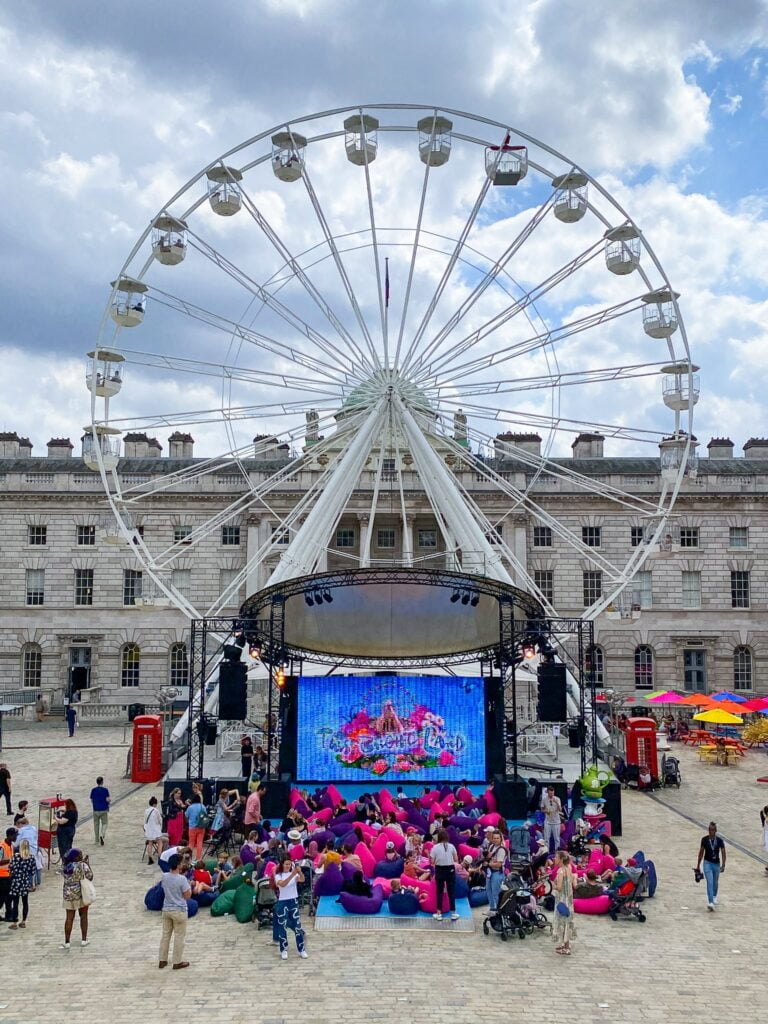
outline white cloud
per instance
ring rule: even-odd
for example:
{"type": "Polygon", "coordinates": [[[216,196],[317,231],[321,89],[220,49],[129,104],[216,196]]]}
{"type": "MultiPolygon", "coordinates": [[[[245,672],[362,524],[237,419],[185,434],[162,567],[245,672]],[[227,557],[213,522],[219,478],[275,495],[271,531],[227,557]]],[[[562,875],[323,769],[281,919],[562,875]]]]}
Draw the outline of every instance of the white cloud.
{"type": "Polygon", "coordinates": [[[726,92],[726,98],[724,102],[720,103],[720,109],[729,115],[734,115],[741,108],[743,97],[739,94],[731,94],[730,92],[726,92]]]}

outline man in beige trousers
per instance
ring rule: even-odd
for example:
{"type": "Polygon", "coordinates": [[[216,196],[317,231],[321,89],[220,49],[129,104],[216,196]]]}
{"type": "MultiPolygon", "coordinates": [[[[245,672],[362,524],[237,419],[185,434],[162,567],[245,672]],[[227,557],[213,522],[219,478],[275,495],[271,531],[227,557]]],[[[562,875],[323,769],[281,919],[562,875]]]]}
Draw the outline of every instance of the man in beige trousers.
{"type": "Polygon", "coordinates": [[[167,967],[170,942],[173,935],[173,970],[182,969],[190,966],[189,962],[183,960],[183,956],[188,916],[186,900],[191,897],[191,888],[186,877],[178,873],[182,860],[178,854],[174,854],[168,859],[169,871],[162,876],[161,883],[164,894],[164,901],[162,913],[162,932],[159,956],[159,969],[167,967]]]}

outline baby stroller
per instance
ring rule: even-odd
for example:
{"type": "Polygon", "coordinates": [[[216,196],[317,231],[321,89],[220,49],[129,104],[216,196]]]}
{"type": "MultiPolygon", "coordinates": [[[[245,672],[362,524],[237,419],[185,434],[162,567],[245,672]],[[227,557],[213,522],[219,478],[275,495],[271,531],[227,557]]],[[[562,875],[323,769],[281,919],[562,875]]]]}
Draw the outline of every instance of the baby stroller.
{"type": "Polygon", "coordinates": [[[662,760],[661,773],[661,781],[663,787],[674,786],[680,788],[682,780],[679,765],[679,760],[672,756],[664,756],[662,760]]]}
{"type": "Polygon", "coordinates": [[[209,837],[204,853],[205,858],[213,857],[217,857],[219,853],[225,852],[230,854],[235,848],[236,844],[234,840],[232,822],[225,824],[209,837]]]}
{"type": "Polygon", "coordinates": [[[254,918],[257,924],[258,929],[260,929],[272,926],[273,916],[273,909],[278,897],[276,892],[270,884],[270,879],[265,877],[259,880],[256,884],[256,896],[254,918]]]}
{"type": "Polygon", "coordinates": [[[548,927],[549,922],[545,915],[538,910],[532,891],[525,887],[519,875],[513,873],[506,878],[500,890],[498,908],[483,921],[483,931],[486,936],[492,930],[499,934],[502,941],[507,941],[508,937],[516,932],[521,940],[536,930],[548,927]]]}
{"type": "Polygon", "coordinates": [[[627,920],[634,919],[641,923],[646,922],[646,915],[642,912],[641,904],[648,887],[647,867],[641,868],[626,868],[630,880],[622,885],[618,891],[611,894],[611,901],[608,912],[613,922],[623,918],[627,920]]]}

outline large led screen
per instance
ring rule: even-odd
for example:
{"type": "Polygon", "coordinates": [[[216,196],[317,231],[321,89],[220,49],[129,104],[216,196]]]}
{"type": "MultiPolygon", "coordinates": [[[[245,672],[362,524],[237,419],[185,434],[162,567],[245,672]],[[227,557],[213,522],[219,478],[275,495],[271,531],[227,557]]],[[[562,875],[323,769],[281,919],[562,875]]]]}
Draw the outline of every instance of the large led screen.
{"type": "Polygon", "coordinates": [[[385,677],[368,676],[300,677],[298,695],[297,778],[309,781],[354,780],[378,778],[389,781],[479,781],[485,777],[484,703],[482,678],[411,676],[385,677]]]}

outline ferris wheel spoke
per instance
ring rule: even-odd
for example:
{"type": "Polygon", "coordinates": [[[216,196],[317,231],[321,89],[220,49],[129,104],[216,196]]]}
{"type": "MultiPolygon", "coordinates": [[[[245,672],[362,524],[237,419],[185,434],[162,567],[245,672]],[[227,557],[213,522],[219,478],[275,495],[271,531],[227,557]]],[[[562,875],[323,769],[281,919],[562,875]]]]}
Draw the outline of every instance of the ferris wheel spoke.
{"type": "Polygon", "coordinates": [[[424,373],[415,380],[419,384],[438,384],[442,386],[454,385],[456,381],[490,367],[501,364],[551,345],[559,344],[568,339],[642,309],[642,303],[636,298],[632,298],[578,319],[547,330],[478,358],[445,370],[446,376],[441,379],[424,373]]]}
{"type": "Polygon", "coordinates": [[[411,363],[411,372],[415,373],[443,343],[472,309],[489,287],[528,240],[550,211],[557,194],[555,190],[551,190],[504,252],[483,275],[480,281],[437,333],[421,354],[411,363]]]}
{"type": "Polygon", "coordinates": [[[159,413],[144,416],[110,419],[110,425],[122,430],[142,430],[188,426],[227,420],[234,421],[252,419],[258,417],[291,417],[314,410],[316,405],[321,405],[331,400],[324,399],[312,404],[307,402],[287,403],[272,403],[244,406],[219,406],[209,409],[159,413]]]}
{"type": "Polygon", "coordinates": [[[503,379],[494,381],[473,381],[457,388],[458,397],[464,397],[494,394],[503,394],[553,388],[596,384],[649,376],[658,376],[663,361],[616,367],[606,367],[580,371],[562,372],[526,378],[503,379]]]}
{"type": "MultiPolygon", "coordinates": [[[[189,231],[190,245],[203,255],[246,289],[287,323],[302,334],[326,355],[332,358],[348,359],[348,355],[276,298],[273,292],[258,283],[224,256],[198,235],[189,231]]],[[[360,364],[356,369],[363,371],[364,367],[360,364]]],[[[288,278],[282,282],[287,283],[288,278]]]]}
{"type": "Polygon", "coordinates": [[[312,300],[348,347],[352,358],[352,366],[360,367],[363,375],[373,373],[377,364],[376,360],[372,363],[357,344],[352,336],[330,306],[325,300],[294,256],[256,205],[245,188],[241,188],[244,204],[250,215],[283,260],[291,269],[312,300]]]}
{"type": "Polygon", "coordinates": [[[425,367],[428,372],[436,372],[441,368],[447,366],[466,351],[480,343],[520,313],[527,309],[562,282],[571,276],[601,253],[604,242],[600,240],[582,252],[572,260],[562,266],[544,281],[518,298],[514,302],[471,333],[458,341],[434,359],[428,362],[423,359],[419,361],[419,365],[425,367]]]}

